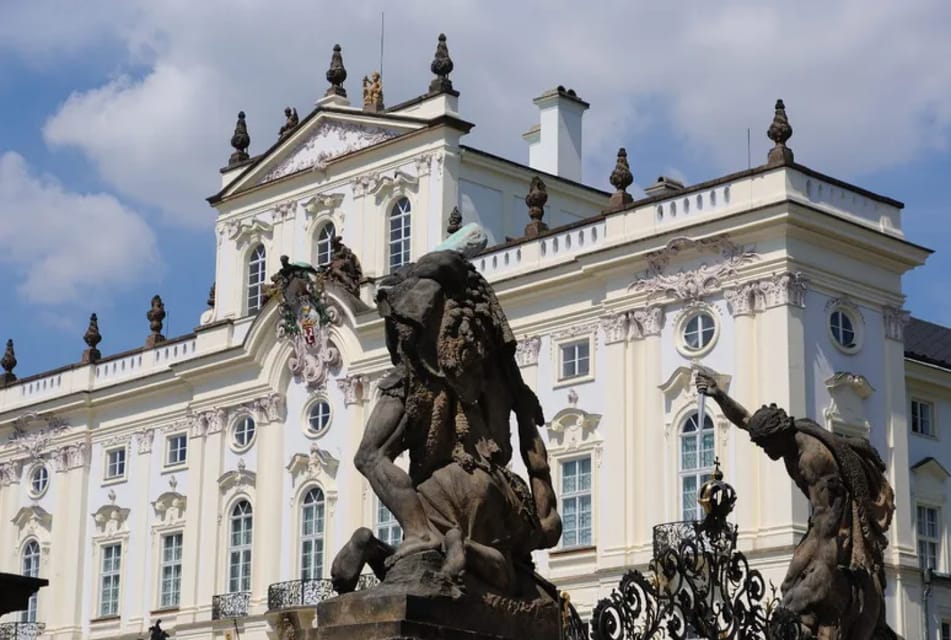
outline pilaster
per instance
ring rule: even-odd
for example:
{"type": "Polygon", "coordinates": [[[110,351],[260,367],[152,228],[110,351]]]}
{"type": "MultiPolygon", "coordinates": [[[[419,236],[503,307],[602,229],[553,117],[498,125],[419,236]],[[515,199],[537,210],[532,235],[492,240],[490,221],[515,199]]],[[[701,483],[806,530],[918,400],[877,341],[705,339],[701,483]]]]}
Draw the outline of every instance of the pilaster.
{"type": "Polygon", "coordinates": [[[285,415],[275,416],[262,411],[254,417],[259,426],[257,446],[256,479],[255,492],[259,499],[253,504],[253,556],[251,582],[252,591],[251,600],[251,609],[263,611],[267,608],[267,591],[269,585],[280,581],[281,555],[292,551],[283,546],[281,538],[283,500],[279,499],[283,494],[284,467],[283,452],[285,415]]]}

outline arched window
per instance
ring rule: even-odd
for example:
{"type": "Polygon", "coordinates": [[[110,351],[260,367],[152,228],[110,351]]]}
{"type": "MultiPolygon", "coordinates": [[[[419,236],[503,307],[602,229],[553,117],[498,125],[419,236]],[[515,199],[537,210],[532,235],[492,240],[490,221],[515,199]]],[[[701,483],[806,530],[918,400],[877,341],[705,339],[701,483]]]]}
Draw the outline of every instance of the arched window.
{"type": "MultiPolygon", "coordinates": [[[[22,575],[34,578],[39,576],[40,549],[38,543],[34,540],[30,540],[24,547],[22,557],[22,575]]],[[[27,609],[21,613],[21,622],[36,622],[37,616],[37,593],[35,592],[29,597],[27,609]]]]}
{"type": "Polygon", "coordinates": [[[306,580],[316,580],[322,578],[323,572],[324,526],[325,500],[322,490],[315,487],[308,491],[303,502],[301,518],[301,579],[306,580]]]}
{"type": "Polygon", "coordinates": [[[715,458],[715,435],[713,422],[709,415],[704,416],[702,428],[699,423],[698,413],[692,413],[686,420],[682,428],[680,438],[680,466],[682,519],[687,520],[701,519],[700,508],[697,501],[699,487],[711,477],[715,458]]]}
{"type": "Polygon", "coordinates": [[[335,227],[333,223],[328,222],[320,228],[317,235],[316,250],[316,266],[323,266],[329,264],[333,255],[332,246],[332,242],[336,232],[335,227]]]}
{"type": "Polygon", "coordinates": [[[392,272],[410,261],[410,239],[411,205],[407,198],[403,197],[396,202],[391,209],[389,217],[389,267],[392,272]]]}
{"type": "Polygon", "coordinates": [[[229,593],[250,591],[253,516],[250,502],[243,500],[236,504],[232,510],[230,520],[229,561],[229,593]]]}
{"type": "Polygon", "coordinates": [[[253,313],[259,310],[263,303],[263,297],[266,274],[266,253],[263,244],[259,244],[251,251],[248,267],[248,314],[253,313]]]}

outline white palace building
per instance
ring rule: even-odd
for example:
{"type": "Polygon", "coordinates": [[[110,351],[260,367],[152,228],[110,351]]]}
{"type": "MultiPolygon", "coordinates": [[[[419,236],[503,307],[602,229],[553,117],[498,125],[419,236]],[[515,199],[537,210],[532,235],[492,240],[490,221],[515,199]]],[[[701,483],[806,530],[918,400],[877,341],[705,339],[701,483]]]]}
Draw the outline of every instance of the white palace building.
{"type": "Polygon", "coordinates": [[[28,610],[0,618],[2,638],[67,640],[145,637],[156,618],[177,639],[256,640],[310,637],[316,601],[332,594],[328,572],[335,553],[358,525],[370,526],[385,540],[399,541],[399,527],[351,463],[381,377],[390,365],[382,321],[373,307],[375,280],[437,246],[458,223],[479,222],[489,234],[489,247],[473,261],[495,288],[519,340],[517,364],[540,398],[564,530],[559,546],[536,557],[540,573],[559,585],[586,618],[628,568],[647,566],[654,524],[697,518],[696,490],[718,459],[738,495],[739,548],[777,587],[809,517],[808,506],[780,463],[771,461],[708,402],[701,425],[692,373],[698,363],[719,373],[720,385],[750,409],[770,401],[837,432],[867,435],[885,460],[898,503],[886,550],[888,622],[905,638],[951,639],[951,480],[951,329],[912,319],[903,308],[902,275],[924,264],[931,251],[904,237],[901,203],[797,164],[785,143],[791,134],[781,102],[769,132],[776,145],[765,164],[690,186],[662,177],[637,201],[625,192],[632,179],[622,154],[607,191],[582,183],[582,115],[590,105],[562,86],[536,97],[540,120],[527,131],[528,164],[515,163],[463,143],[470,128],[447,73],[444,40],[442,65],[424,96],[387,108],[371,81],[361,107],[347,99],[336,51],[328,94],[263,153],[248,157],[243,113],[215,196],[217,252],[213,303],[190,335],[162,338],[160,301],[153,305],[153,334],[142,349],[99,357],[94,340],[82,362],[23,379],[0,377],[0,571],[48,578],[28,610]],[[331,260],[335,233],[360,259],[364,276],[357,297],[328,288],[333,318],[310,345],[279,332],[280,304],[264,294],[281,255],[319,265],[331,260]]]}

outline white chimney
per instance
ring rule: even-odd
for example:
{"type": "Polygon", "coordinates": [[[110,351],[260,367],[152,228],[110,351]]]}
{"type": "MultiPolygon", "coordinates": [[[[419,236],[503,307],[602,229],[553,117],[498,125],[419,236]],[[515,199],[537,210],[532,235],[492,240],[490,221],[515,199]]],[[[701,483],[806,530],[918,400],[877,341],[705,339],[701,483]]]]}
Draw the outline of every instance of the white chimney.
{"type": "Polygon", "coordinates": [[[522,136],[529,145],[529,166],[534,169],[557,175],[563,178],[579,182],[582,178],[582,117],[584,112],[590,105],[578,97],[573,90],[559,86],[534,99],[534,103],[538,106],[540,113],[539,125],[533,127],[522,136]]]}

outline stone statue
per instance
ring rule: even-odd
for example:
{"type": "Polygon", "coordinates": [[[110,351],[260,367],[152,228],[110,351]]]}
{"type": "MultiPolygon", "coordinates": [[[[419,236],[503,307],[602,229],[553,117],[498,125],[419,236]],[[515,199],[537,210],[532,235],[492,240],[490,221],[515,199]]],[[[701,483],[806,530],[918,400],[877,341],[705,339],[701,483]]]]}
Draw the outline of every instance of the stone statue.
{"type": "Polygon", "coordinates": [[[324,276],[327,282],[337,284],[353,296],[359,299],[361,282],[363,279],[363,273],[358,257],[342,241],[342,237],[335,234],[331,240],[331,260],[324,268],[324,276]]]}
{"type": "Polygon", "coordinates": [[[561,529],[545,446],[537,428],[545,422],[538,399],[523,381],[514,357],[516,341],[492,288],[460,251],[448,249],[431,252],[380,281],[377,297],[378,309],[385,322],[386,343],[394,366],[379,383],[380,397],[370,416],[354,462],[381,501],[399,521],[405,534],[402,543],[394,549],[376,539],[368,529],[359,529],[333,562],[332,576],[337,591],[352,591],[365,562],[384,580],[376,589],[401,588],[443,595],[478,592],[513,603],[506,610],[537,611],[550,605],[556,633],[560,618],[557,590],[532,571],[531,551],[556,545],[561,529]],[[519,450],[528,472],[528,483],[509,469],[513,451],[509,416],[515,412],[519,450]],[[408,473],[395,464],[393,460],[404,451],[410,452],[408,473]]]}
{"type": "Polygon", "coordinates": [[[730,421],[749,433],[751,439],[774,460],[782,459],[790,476],[809,501],[812,513],[807,531],[795,550],[782,585],[782,606],[797,616],[808,637],[863,640],[896,637],[885,621],[884,600],[885,585],[884,550],[887,545],[886,533],[895,508],[893,490],[884,474],[885,464],[867,439],[838,435],[824,429],[810,419],[793,419],[773,403],[751,414],[719,388],[714,377],[706,372],[697,372],[696,385],[699,392],[713,398],[730,421]]]}
{"type": "Polygon", "coordinates": [[[376,112],[383,110],[383,92],[381,74],[375,71],[368,77],[364,75],[363,82],[363,90],[364,110],[376,112]]]}
{"type": "Polygon", "coordinates": [[[166,640],[170,636],[166,631],[162,630],[160,625],[161,621],[160,619],[157,619],[154,625],[148,628],[149,634],[149,640],[166,640]]]}
{"type": "Polygon", "coordinates": [[[290,134],[299,124],[299,119],[296,108],[286,107],[284,113],[286,120],[285,124],[279,129],[279,140],[290,134]]]}

